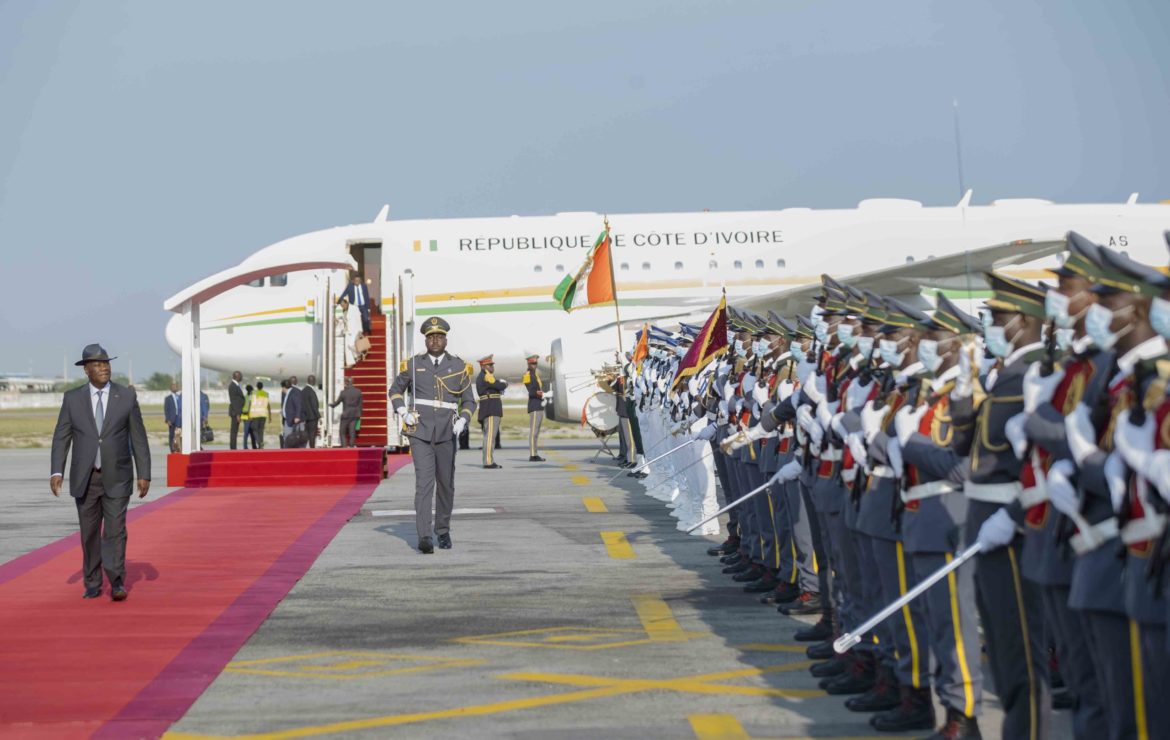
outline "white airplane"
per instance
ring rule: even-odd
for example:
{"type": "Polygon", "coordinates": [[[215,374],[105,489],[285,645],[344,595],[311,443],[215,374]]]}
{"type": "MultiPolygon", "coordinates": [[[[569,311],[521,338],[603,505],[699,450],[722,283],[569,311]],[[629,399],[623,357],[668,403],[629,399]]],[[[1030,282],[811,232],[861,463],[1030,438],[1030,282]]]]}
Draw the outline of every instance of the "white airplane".
{"type": "MultiPolygon", "coordinates": [[[[1014,271],[1018,277],[1044,278],[1036,262],[1062,251],[1064,234],[1071,229],[1151,265],[1167,264],[1163,231],[1170,227],[1170,202],[1138,205],[1136,193],[1124,204],[1063,205],[1036,199],[998,200],[987,206],[970,206],[970,192],[954,207],[931,207],[901,199],[867,199],[853,209],[675,213],[609,215],[625,349],[633,347],[633,332],[645,322],[703,321],[725,288],[731,305],[790,313],[806,311],[822,273],[881,294],[919,300],[922,288],[982,291],[982,270],[1032,264],[1033,268],[1014,271]]],[[[451,322],[450,349],[468,361],[494,353],[499,375],[516,378],[522,371],[526,354],[550,354],[553,391],[552,418],[576,422],[592,388],[590,370],[613,358],[615,310],[611,305],[563,312],[551,296],[558,281],[579,268],[603,227],[603,216],[590,212],[560,213],[552,216],[391,221],[385,206],[374,221],[313,232],[277,242],[246,259],[240,267],[280,249],[299,254],[352,255],[370,289],[371,299],[388,317],[394,356],[387,360],[387,386],[398,359],[413,350],[414,332],[401,330],[415,317],[442,316],[451,322]]],[[[203,304],[200,315],[201,356],[204,367],[275,378],[322,371],[322,326],[314,308],[342,291],[348,277],[340,271],[307,271],[272,277],[231,289],[203,304]]],[[[167,326],[167,343],[180,352],[183,325],[177,316],[167,326]]]]}

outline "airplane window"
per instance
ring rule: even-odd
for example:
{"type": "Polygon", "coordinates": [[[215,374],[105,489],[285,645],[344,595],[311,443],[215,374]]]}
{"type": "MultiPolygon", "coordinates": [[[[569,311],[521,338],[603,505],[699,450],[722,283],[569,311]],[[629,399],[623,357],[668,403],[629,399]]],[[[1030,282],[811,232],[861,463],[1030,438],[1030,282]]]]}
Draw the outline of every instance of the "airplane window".
{"type": "Polygon", "coordinates": [[[558,272],[564,272],[564,266],[561,264],[557,264],[554,269],[558,272]]]}
{"type": "Polygon", "coordinates": [[[263,287],[264,281],[263,277],[258,279],[247,282],[247,286],[252,287],[263,287]]]}
{"type": "Polygon", "coordinates": [[[764,268],[764,261],[762,260],[756,260],[755,263],[755,268],[760,269],[764,268]]]}
{"type": "Polygon", "coordinates": [[[785,268],[786,266],[786,260],[781,258],[782,259],[777,259],[776,264],[777,268],[785,268]]]}
{"type": "Polygon", "coordinates": [[[907,264],[913,263],[915,261],[913,256],[908,255],[905,260],[907,264]]]}
{"type": "Polygon", "coordinates": [[[742,269],[742,261],[738,260],[735,260],[733,264],[734,269],[742,269]]]}
{"type": "Polygon", "coordinates": [[[543,270],[542,266],[538,264],[534,266],[534,272],[539,273],[543,270]]]}
{"type": "Polygon", "coordinates": [[[683,269],[683,263],[680,261],[678,261],[674,263],[674,269],[679,270],[683,269]]]}
{"type": "Polygon", "coordinates": [[[619,269],[622,271],[628,271],[629,269],[629,264],[624,262],[622,264],[621,262],[619,269]]]}
{"type": "Polygon", "coordinates": [[[642,268],[645,272],[651,269],[651,266],[649,262],[645,262],[643,263],[642,264],[642,268]]]}
{"type": "Polygon", "coordinates": [[[718,265],[717,261],[713,260],[712,260],[710,261],[709,262],[709,269],[717,269],[718,265]]]}
{"type": "Polygon", "coordinates": [[[287,286],[288,280],[288,274],[278,274],[270,276],[269,281],[270,286],[275,287],[283,287],[287,286]]]}

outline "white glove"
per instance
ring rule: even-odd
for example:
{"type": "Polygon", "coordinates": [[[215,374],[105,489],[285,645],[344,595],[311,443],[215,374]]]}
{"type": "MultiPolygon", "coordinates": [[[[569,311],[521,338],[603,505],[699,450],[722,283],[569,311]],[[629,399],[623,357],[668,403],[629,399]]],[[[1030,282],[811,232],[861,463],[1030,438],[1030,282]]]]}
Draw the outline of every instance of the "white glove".
{"type": "Polygon", "coordinates": [[[756,403],[762,406],[768,401],[769,394],[769,390],[766,383],[758,383],[752,390],[752,396],[756,403]]]}
{"type": "Polygon", "coordinates": [[[800,462],[794,459],[779,469],[773,477],[770,482],[775,483],[785,482],[797,479],[801,472],[802,468],[800,462]]]}
{"type": "Polygon", "coordinates": [[[808,379],[802,380],[802,387],[805,393],[813,403],[818,404],[824,400],[824,377],[820,375],[813,375],[808,379]]]}
{"type": "Polygon", "coordinates": [[[790,381],[781,381],[778,385],[778,398],[781,402],[787,399],[795,392],[795,385],[790,381]]]}
{"type": "Polygon", "coordinates": [[[823,430],[827,430],[831,428],[831,424],[833,416],[837,411],[839,406],[838,402],[830,403],[823,401],[817,404],[816,415],[816,420],[823,430]]]}
{"type": "Polygon", "coordinates": [[[982,551],[986,552],[1009,544],[1014,538],[1016,534],[1015,524],[1006,510],[1001,508],[997,511],[982,524],[977,536],[977,543],[982,546],[982,551]]]}
{"type": "Polygon", "coordinates": [[[846,436],[846,442],[857,465],[862,468],[868,468],[868,456],[866,447],[860,432],[851,433],[846,436]]]}
{"type": "Polygon", "coordinates": [[[467,422],[466,418],[460,416],[455,419],[453,427],[453,433],[456,438],[467,428],[467,422]]]}
{"type": "Polygon", "coordinates": [[[1024,427],[1027,418],[1025,413],[1021,412],[1009,418],[1005,424],[1004,431],[1006,437],[1010,443],[1014,453],[1017,458],[1023,460],[1027,447],[1027,439],[1025,434],[1024,427]]]}
{"type": "Polygon", "coordinates": [[[732,451],[737,450],[752,442],[760,439],[768,434],[762,425],[758,424],[737,436],[735,440],[729,445],[732,451]]]}
{"type": "Polygon", "coordinates": [[[1024,410],[1026,414],[1033,414],[1039,406],[1050,401],[1063,376],[1061,372],[1054,372],[1046,377],[1040,375],[1040,363],[1032,363],[1026,372],[1023,381],[1024,410]]]}
{"type": "Polygon", "coordinates": [[[747,373],[742,380],[743,392],[745,395],[752,392],[756,385],[756,379],[755,375],[751,373],[747,373]]]}
{"type": "Polygon", "coordinates": [[[836,413],[831,418],[829,428],[842,439],[846,438],[849,433],[843,426],[844,413],[836,413]]]}
{"type": "Polygon", "coordinates": [[[402,417],[402,423],[407,426],[415,426],[418,422],[417,414],[411,411],[404,405],[397,410],[397,414],[402,417]]]}
{"type": "Polygon", "coordinates": [[[1067,443],[1078,466],[1082,465],[1087,457],[1098,449],[1096,443],[1096,433],[1090,418],[1089,410],[1083,403],[1077,405],[1076,409],[1065,418],[1067,443]]]}
{"type": "Polygon", "coordinates": [[[694,435],[696,440],[710,441],[715,438],[717,431],[717,426],[714,424],[710,424],[694,435]]]}
{"type": "Polygon", "coordinates": [[[887,458],[891,467],[894,471],[895,475],[900,477],[904,470],[904,460],[902,454],[901,446],[897,438],[889,438],[886,450],[887,458]]]}
{"type": "Polygon", "coordinates": [[[1059,512],[1071,518],[1079,516],[1081,507],[1078,495],[1068,478],[1072,473],[1072,465],[1066,460],[1060,460],[1051,467],[1047,475],[1047,489],[1049,500],[1059,512]]]}
{"type": "Polygon", "coordinates": [[[1115,513],[1120,513],[1124,501],[1127,496],[1128,489],[1124,462],[1118,454],[1111,454],[1107,457],[1104,467],[1104,476],[1109,489],[1112,506],[1115,513]]]}
{"type": "Polygon", "coordinates": [[[900,444],[904,446],[913,434],[917,432],[921,419],[929,408],[924,404],[917,409],[913,409],[907,406],[902,407],[895,415],[894,423],[896,435],[900,444]]]}
{"type": "Polygon", "coordinates": [[[811,427],[815,426],[816,422],[813,418],[811,408],[807,405],[802,405],[797,408],[796,419],[798,424],[807,434],[811,427]]]}
{"type": "Polygon", "coordinates": [[[972,374],[973,363],[972,356],[974,350],[970,348],[962,348],[959,352],[959,372],[956,378],[955,386],[951,394],[952,400],[962,400],[971,397],[973,393],[972,374]]]}
{"type": "Polygon", "coordinates": [[[862,432],[867,443],[871,442],[877,434],[881,431],[882,421],[885,415],[885,410],[875,410],[873,402],[871,401],[865,404],[860,413],[861,420],[862,432]]]}
{"type": "Polygon", "coordinates": [[[1149,464],[1152,450],[1153,430],[1153,416],[1147,413],[1145,423],[1141,426],[1135,426],[1130,421],[1129,411],[1125,410],[1119,414],[1115,428],[1113,440],[1115,451],[1120,453],[1126,465],[1143,477],[1149,478],[1145,469],[1149,464]]]}

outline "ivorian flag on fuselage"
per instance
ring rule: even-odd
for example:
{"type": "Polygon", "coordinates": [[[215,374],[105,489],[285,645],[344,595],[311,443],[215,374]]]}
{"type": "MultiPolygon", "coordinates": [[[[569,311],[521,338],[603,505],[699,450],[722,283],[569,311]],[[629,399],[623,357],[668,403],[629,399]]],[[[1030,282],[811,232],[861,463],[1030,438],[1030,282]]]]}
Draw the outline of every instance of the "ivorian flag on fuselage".
{"type": "Polygon", "coordinates": [[[575,275],[567,275],[555,289],[553,296],[559,305],[566,311],[589,306],[608,305],[615,302],[615,289],[613,276],[611,254],[611,242],[608,229],[600,234],[585,262],[575,275]]]}
{"type": "Polygon", "coordinates": [[[726,297],[724,293],[718,306],[708,319],[681,361],[676,375],[672,383],[672,389],[678,386],[681,381],[702,371],[712,359],[726,352],[728,347],[727,336],[727,310],[726,297]]]}

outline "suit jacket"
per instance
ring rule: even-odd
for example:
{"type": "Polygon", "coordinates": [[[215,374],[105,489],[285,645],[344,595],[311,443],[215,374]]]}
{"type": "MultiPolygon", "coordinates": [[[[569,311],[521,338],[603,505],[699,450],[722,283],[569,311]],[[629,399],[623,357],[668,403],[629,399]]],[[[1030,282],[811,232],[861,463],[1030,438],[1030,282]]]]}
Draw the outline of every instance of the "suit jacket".
{"type": "Polygon", "coordinates": [[[542,396],[538,395],[543,389],[543,381],[539,374],[538,368],[534,368],[533,370],[525,372],[522,381],[528,390],[527,412],[540,411],[543,407],[543,403],[542,396]]]}
{"type": "Polygon", "coordinates": [[[228,416],[239,416],[242,412],[245,399],[245,395],[243,390],[238,383],[231,381],[228,387],[229,403],[228,416]]]}
{"type": "Polygon", "coordinates": [[[361,390],[353,386],[349,386],[342,389],[336,400],[330,407],[335,407],[340,404],[342,405],[342,411],[341,420],[359,419],[361,415],[363,396],[361,390]]]}
{"type": "Polygon", "coordinates": [[[300,397],[304,421],[309,422],[319,421],[321,417],[320,413],[319,400],[315,389],[307,385],[301,390],[300,397]]]}
{"type": "Polygon", "coordinates": [[[507,382],[496,378],[482,369],[476,377],[476,389],[479,399],[479,403],[476,420],[482,423],[488,416],[503,417],[502,394],[507,386],[507,382]]]}
{"type": "Polygon", "coordinates": [[[389,399],[396,413],[405,404],[404,393],[411,389],[417,402],[415,410],[419,418],[417,426],[408,436],[416,440],[434,443],[445,442],[454,439],[453,428],[455,415],[463,416],[469,423],[475,406],[472,390],[473,368],[458,357],[446,353],[437,368],[428,354],[421,354],[411,358],[395,379],[389,391],[389,399]],[[422,402],[436,402],[450,405],[446,408],[428,405],[422,402]]]}
{"type": "Polygon", "coordinates": [[[63,473],[72,447],[73,459],[69,469],[70,494],[75,498],[84,498],[100,446],[103,463],[101,475],[106,495],[115,498],[129,497],[133,491],[135,478],[151,480],[151,463],[149,445],[135,391],[111,382],[107,384],[108,393],[104,398],[104,423],[102,431],[96,428],[88,383],[65,393],[53,438],[51,453],[51,473],[63,473]]]}
{"type": "Polygon", "coordinates": [[[350,283],[340,297],[346,298],[350,304],[357,307],[363,312],[368,312],[370,308],[368,287],[364,283],[358,286],[356,292],[354,284],[350,283]],[[359,306],[357,296],[360,291],[363,303],[359,306]]]}
{"type": "Polygon", "coordinates": [[[295,419],[305,420],[302,403],[302,393],[300,388],[293,387],[288,390],[284,407],[284,423],[288,425],[293,425],[295,419]]]}
{"type": "Polygon", "coordinates": [[[164,416],[167,424],[172,424],[177,426],[181,425],[179,400],[176,394],[170,394],[164,400],[164,416]]]}

